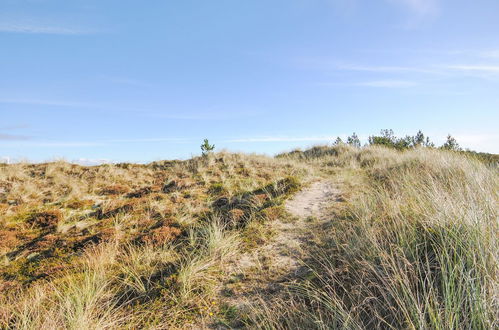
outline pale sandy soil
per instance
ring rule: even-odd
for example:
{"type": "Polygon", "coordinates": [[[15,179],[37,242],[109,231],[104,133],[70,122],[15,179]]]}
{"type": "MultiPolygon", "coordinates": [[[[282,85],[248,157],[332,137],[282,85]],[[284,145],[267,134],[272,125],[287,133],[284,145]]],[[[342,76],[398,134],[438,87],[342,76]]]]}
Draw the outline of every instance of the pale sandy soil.
{"type": "Polygon", "coordinates": [[[314,231],[323,223],[332,219],[330,209],[338,200],[341,191],[336,185],[328,181],[316,181],[303,189],[285,203],[285,208],[291,219],[281,219],[268,224],[275,233],[271,242],[251,252],[240,255],[229,265],[229,273],[238,282],[222,286],[221,291],[222,296],[226,290],[225,302],[240,309],[246,309],[260,299],[271,299],[277,296],[282,288],[282,283],[299,277],[304,268],[301,262],[306,256],[307,247],[314,241],[314,231]]]}

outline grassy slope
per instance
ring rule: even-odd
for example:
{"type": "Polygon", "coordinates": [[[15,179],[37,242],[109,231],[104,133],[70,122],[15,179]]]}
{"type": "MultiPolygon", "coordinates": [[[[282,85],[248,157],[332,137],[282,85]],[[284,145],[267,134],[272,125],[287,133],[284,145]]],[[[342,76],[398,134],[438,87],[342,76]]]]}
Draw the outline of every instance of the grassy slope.
{"type": "Polygon", "coordinates": [[[305,170],[296,164],[264,157],[222,153],[183,162],[163,162],[146,165],[108,165],[96,167],[82,167],[61,162],[38,165],[21,164],[2,167],[0,174],[1,200],[0,227],[2,262],[0,270],[0,322],[2,326],[37,328],[74,327],[84,324],[94,328],[104,328],[125,325],[132,327],[178,327],[212,317],[219,309],[214,291],[223,274],[223,265],[226,258],[265,239],[265,227],[261,224],[268,216],[283,213],[280,205],[284,197],[297,188],[305,170]]]}
{"type": "Polygon", "coordinates": [[[371,147],[359,150],[341,146],[337,148],[319,148],[282,156],[315,163],[336,178],[344,180],[352,185],[347,203],[338,209],[334,221],[317,231],[321,242],[311,250],[307,263],[309,274],[298,284],[290,282],[288,295],[267,305],[263,312],[256,311],[255,320],[259,326],[271,328],[333,328],[356,329],[372,328],[445,329],[492,329],[498,327],[498,208],[499,179],[496,167],[488,167],[476,160],[456,153],[424,149],[399,152],[388,149],[371,147]]]}
{"type": "Polygon", "coordinates": [[[135,327],[168,328],[211,323],[236,324],[243,320],[252,327],[283,328],[492,328],[498,316],[497,307],[497,222],[498,180],[497,170],[455,153],[432,150],[397,151],[372,147],[361,150],[340,146],[334,148],[320,147],[275,158],[223,153],[181,162],[164,162],[147,165],[110,165],[87,168],[60,162],[40,165],[9,165],[0,168],[0,249],[4,267],[0,269],[0,322],[2,326],[33,328],[76,328],[83,323],[93,328],[135,327]],[[263,297],[252,312],[243,312],[222,304],[219,283],[230,280],[226,262],[243,252],[273,240],[264,223],[287,215],[279,204],[305,180],[320,176],[343,182],[345,201],[338,204],[336,213],[326,227],[315,228],[317,244],[309,247],[306,277],[291,280],[286,290],[272,297],[263,297]]]}

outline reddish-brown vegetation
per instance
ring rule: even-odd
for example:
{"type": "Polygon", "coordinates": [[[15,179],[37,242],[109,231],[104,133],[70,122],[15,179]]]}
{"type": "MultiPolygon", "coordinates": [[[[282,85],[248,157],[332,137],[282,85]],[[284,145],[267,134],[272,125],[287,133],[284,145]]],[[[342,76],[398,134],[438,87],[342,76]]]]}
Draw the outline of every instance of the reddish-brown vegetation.
{"type": "Polygon", "coordinates": [[[57,210],[48,210],[50,211],[36,212],[29,216],[26,222],[33,227],[38,228],[52,228],[56,226],[61,221],[63,217],[61,211],[57,210]]]}
{"type": "Polygon", "coordinates": [[[130,187],[123,185],[116,184],[114,185],[108,186],[101,189],[98,192],[99,195],[118,195],[127,193],[130,191],[130,187]]]}

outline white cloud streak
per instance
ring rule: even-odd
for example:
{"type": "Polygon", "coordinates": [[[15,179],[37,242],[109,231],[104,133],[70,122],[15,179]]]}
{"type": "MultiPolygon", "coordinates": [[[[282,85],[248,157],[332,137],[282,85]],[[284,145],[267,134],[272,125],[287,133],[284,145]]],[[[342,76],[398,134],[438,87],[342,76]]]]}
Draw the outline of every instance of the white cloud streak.
{"type": "Polygon", "coordinates": [[[443,75],[456,74],[456,72],[481,73],[499,74],[499,65],[463,64],[458,64],[454,65],[437,65],[425,67],[390,66],[338,66],[336,70],[349,71],[361,71],[379,73],[418,73],[432,75],[443,75]]]}
{"type": "MultiPolygon", "coordinates": [[[[1,145],[4,147],[32,147],[55,148],[89,147],[108,147],[116,144],[137,143],[147,143],[162,142],[179,143],[177,144],[193,142],[198,140],[183,138],[137,138],[135,139],[115,139],[92,141],[37,141],[21,143],[16,143],[16,146],[8,145],[1,145]]],[[[0,134],[0,140],[4,140],[4,142],[16,139],[1,139],[5,135],[0,134]]]]}
{"type": "Polygon", "coordinates": [[[28,140],[31,138],[27,136],[14,135],[8,134],[4,134],[0,133],[0,141],[21,141],[28,140]]]}
{"type": "Polygon", "coordinates": [[[18,99],[4,98],[0,98],[0,104],[23,104],[28,105],[51,106],[63,107],[80,108],[105,108],[105,106],[101,105],[94,104],[81,102],[77,102],[54,100],[33,99],[27,98],[18,99]]]}
{"type": "Polygon", "coordinates": [[[454,65],[446,67],[452,70],[464,71],[469,72],[477,72],[486,73],[499,74],[499,66],[497,65],[454,65]]]}
{"type": "Polygon", "coordinates": [[[370,66],[348,65],[339,65],[335,68],[338,70],[351,71],[378,72],[391,73],[416,73],[435,74],[442,72],[436,68],[425,67],[409,66],[370,66]]]}
{"type": "Polygon", "coordinates": [[[57,26],[38,24],[32,23],[0,22],[0,32],[9,33],[37,34],[67,35],[81,35],[92,34],[96,31],[75,28],[69,27],[57,26]]]}
{"type": "MultiPolygon", "coordinates": [[[[378,87],[408,87],[416,85],[416,81],[421,80],[424,76],[428,77],[433,76],[441,78],[453,78],[465,75],[480,78],[490,78],[499,74],[499,64],[490,56],[496,53],[492,51],[474,51],[472,54],[477,58],[473,60],[465,60],[457,61],[453,59],[442,60],[438,62],[412,66],[404,65],[374,65],[352,64],[345,64],[338,61],[321,58],[299,58],[294,61],[295,65],[301,69],[316,70],[334,72],[364,72],[372,75],[379,74],[379,79],[352,84],[352,85],[378,87]],[[492,60],[484,61],[485,54],[489,54],[488,56],[492,60]]],[[[343,83],[336,85],[346,85],[343,83]]],[[[471,50],[467,53],[471,54],[471,50]]],[[[499,50],[497,54],[499,58],[499,50]]]]}
{"type": "Polygon", "coordinates": [[[355,84],[357,86],[373,87],[382,88],[404,88],[413,87],[419,84],[416,84],[418,83],[412,81],[394,80],[374,80],[376,81],[371,81],[363,82],[355,84]]]}
{"type": "Polygon", "coordinates": [[[207,107],[206,110],[188,113],[184,110],[176,110],[168,112],[162,109],[173,107],[166,105],[155,105],[148,108],[125,106],[118,104],[100,104],[72,101],[43,99],[29,98],[0,98],[0,104],[14,104],[40,106],[48,106],[81,109],[89,109],[125,112],[135,113],[147,117],[171,119],[184,120],[227,120],[254,117],[262,114],[262,111],[255,109],[247,109],[227,110],[216,107],[207,107]]]}

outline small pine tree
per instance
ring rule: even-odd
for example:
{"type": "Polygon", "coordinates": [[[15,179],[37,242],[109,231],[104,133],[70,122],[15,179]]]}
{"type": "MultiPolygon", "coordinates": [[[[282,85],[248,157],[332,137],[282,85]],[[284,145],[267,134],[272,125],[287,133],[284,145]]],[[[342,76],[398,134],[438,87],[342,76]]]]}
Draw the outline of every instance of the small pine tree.
{"type": "Polygon", "coordinates": [[[204,139],[204,141],[202,145],[200,146],[202,151],[202,155],[204,156],[207,156],[209,153],[215,149],[215,145],[210,145],[208,139],[204,139]]]}
{"type": "Polygon", "coordinates": [[[429,137],[425,137],[425,136],[420,129],[415,136],[413,138],[413,147],[417,147],[420,146],[432,148],[435,145],[431,141],[429,137]]]}
{"type": "Polygon", "coordinates": [[[352,135],[347,138],[347,144],[351,145],[355,147],[360,148],[361,146],[360,140],[356,134],[355,131],[352,135]]]}
{"type": "Polygon", "coordinates": [[[416,135],[415,135],[413,139],[413,143],[415,147],[418,146],[424,146],[425,142],[425,137],[421,130],[419,130],[416,135]]]}
{"type": "Polygon", "coordinates": [[[396,139],[394,133],[395,132],[391,129],[382,129],[380,133],[381,133],[381,136],[391,141],[394,141],[396,139]]]}
{"type": "Polygon", "coordinates": [[[449,134],[446,141],[441,147],[441,149],[449,150],[454,151],[460,151],[461,149],[456,139],[449,134]]]}
{"type": "Polygon", "coordinates": [[[371,145],[380,145],[391,148],[402,150],[419,147],[434,147],[434,144],[430,141],[429,137],[426,137],[420,129],[415,136],[407,136],[400,138],[396,137],[392,129],[384,129],[380,131],[380,135],[373,135],[368,138],[368,143],[371,145]]]}
{"type": "Polygon", "coordinates": [[[343,144],[344,143],[340,137],[337,137],[335,141],[333,143],[334,146],[343,144]]]}
{"type": "Polygon", "coordinates": [[[427,138],[426,136],[425,147],[427,147],[431,148],[435,147],[434,143],[432,142],[431,141],[428,136],[427,138]]]}

